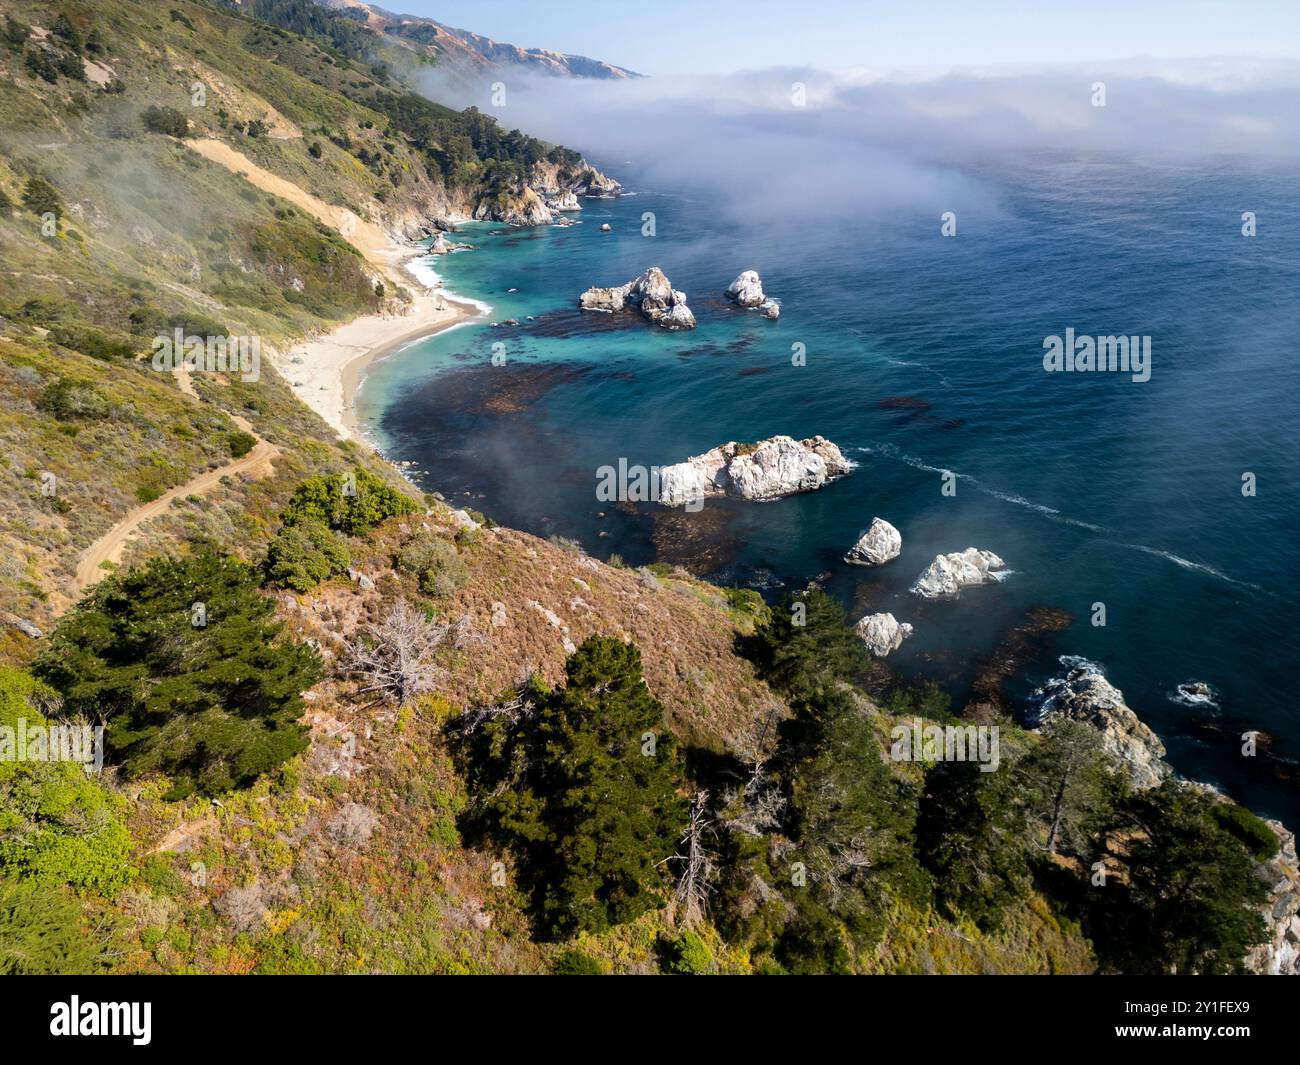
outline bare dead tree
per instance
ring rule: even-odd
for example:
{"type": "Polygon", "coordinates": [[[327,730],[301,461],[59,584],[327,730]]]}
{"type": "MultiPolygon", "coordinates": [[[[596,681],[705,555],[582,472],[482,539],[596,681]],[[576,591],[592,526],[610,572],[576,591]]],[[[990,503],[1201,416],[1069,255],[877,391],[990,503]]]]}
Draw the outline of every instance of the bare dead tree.
{"type": "Polygon", "coordinates": [[[462,716],[459,730],[462,735],[471,735],[488,722],[502,719],[513,725],[530,715],[535,708],[535,704],[529,693],[530,689],[529,684],[521,684],[512,696],[500,702],[486,706],[477,706],[466,709],[462,716]]]}
{"type": "Polygon", "coordinates": [[[382,621],[368,631],[368,638],[359,639],[352,646],[347,669],[363,681],[359,692],[377,694],[381,699],[403,705],[420,695],[433,690],[444,672],[434,661],[437,651],[454,627],[434,622],[401,598],[392,608],[382,621]]]}
{"type": "Polygon", "coordinates": [[[688,823],[679,841],[684,850],[665,861],[680,863],[681,868],[675,894],[680,926],[691,929],[704,919],[707,899],[713,890],[710,882],[713,866],[703,841],[715,822],[708,816],[708,792],[701,789],[692,799],[688,823]]]}

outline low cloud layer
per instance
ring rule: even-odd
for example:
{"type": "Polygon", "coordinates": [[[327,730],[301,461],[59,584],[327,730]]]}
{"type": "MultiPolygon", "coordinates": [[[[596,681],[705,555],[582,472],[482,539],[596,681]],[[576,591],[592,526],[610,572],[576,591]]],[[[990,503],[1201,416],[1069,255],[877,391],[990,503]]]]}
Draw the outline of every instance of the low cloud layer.
{"type": "Polygon", "coordinates": [[[965,159],[1045,150],[1125,153],[1135,158],[1198,157],[1227,153],[1259,158],[1300,156],[1300,62],[1210,59],[1196,62],[1121,61],[1047,69],[1011,68],[899,73],[782,68],[720,76],[600,82],[495,74],[506,88],[506,106],[493,108],[491,84],[448,84],[429,74],[427,94],[459,106],[474,104],[503,123],[592,154],[614,167],[630,160],[647,186],[711,194],[735,189],[748,217],[805,220],[845,210],[885,215],[914,205],[989,200],[994,194],[962,173],[965,159]],[[1094,106],[1098,82],[1105,86],[1105,106],[1094,106]]]}

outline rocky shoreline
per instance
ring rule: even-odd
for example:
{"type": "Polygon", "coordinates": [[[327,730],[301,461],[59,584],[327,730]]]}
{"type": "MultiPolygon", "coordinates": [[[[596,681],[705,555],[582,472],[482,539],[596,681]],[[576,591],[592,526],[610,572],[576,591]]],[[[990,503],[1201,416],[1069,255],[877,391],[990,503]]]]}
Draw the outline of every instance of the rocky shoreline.
{"type": "MultiPolygon", "coordinates": [[[[1097,664],[1067,655],[1060,660],[1066,671],[1036,691],[1030,705],[1038,729],[1059,718],[1079,722],[1097,731],[1116,772],[1123,774],[1135,790],[1146,790],[1171,780],[1182,787],[1193,788],[1222,803],[1231,801],[1216,786],[1180,778],[1165,759],[1166,750],[1159,738],[1126,703],[1122,692],[1107,680],[1097,664]]],[[[1300,870],[1294,833],[1278,820],[1263,821],[1278,839],[1279,849],[1275,856],[1259,863],[1259,874],[1269,885],[1269,895],[1261,908],[1269,933],[1269,941],[1250,950],[1245,962],[1255,974],[1300,975],[1300,870]]]]}

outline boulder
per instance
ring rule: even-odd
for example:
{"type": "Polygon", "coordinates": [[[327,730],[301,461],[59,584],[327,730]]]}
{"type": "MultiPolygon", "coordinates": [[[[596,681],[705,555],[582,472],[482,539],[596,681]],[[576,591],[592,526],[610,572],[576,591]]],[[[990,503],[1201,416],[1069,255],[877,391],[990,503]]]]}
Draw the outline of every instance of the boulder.
{"type": "Polygon", "coordinates": [[[760,275],[754,270],[745,270],[726,288],[725,293],[726,297],[741,307],[752,308],[760,307],[766,300],[761,281],[760,275]]]}
{"type": "Polygon", "coordinates": [[[777,435],[754,445],[739,444],[734,441],[660,470],[659,502],[674,506],[709,497],[728,496],[755,501],[766,501],[816,489],[848,473],[853,467],[836,445],[819,435],[799,442],[788,436],[777,435]]]}
{"type": "Polygon", "coordinates": [[[857,622],[855,630],[872,654],[882,658],[900,647],[905,639],[913,633],[913,625],[906,623],[899,623],[892,613],[885,612],[866,616],[857,622]]]}
{"type": "Polygon", "coordinates": [[[760,315],[765,318],[772,320],[777,320],[780,316],[780,303],[773,299],[767,298],[759,308],[760,315]]]}
{"type": "Polygon", "coordinates": [[[996,554],[971,547],[963,551],[940,555],[922,573],[910,588],[912,593],[927,599],[952,598],[957,596],[962,588],[980,585],[997,580],[1008,571],[1005,564],[996,554]]]}
{"type": "Polygon", "coordinates": [[[878,517],[874,517],[870,527],[860,535],[859,539],[844,557],[846,563],[858,565],[878,565],[898,557],[902,546],[901,535],[897,529],[888,522],[878,517]]]}

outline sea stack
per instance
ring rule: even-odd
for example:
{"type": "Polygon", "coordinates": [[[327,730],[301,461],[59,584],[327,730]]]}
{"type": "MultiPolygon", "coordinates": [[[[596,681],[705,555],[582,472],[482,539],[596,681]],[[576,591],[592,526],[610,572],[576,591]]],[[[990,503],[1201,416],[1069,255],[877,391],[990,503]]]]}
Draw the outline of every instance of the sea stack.
{"type": "Polygon", "coordinates": [[[861,534],[859,539],[843,558],[846,563],[857,565],[879,565],[898,557],[902,547],[901,534],[893,525],[881,518],[875,517],[867,530],[861,534]]]}
{"type": "Polygon", "coordinates": [[[655,265],[635,279],[621,286],[608,288],[592,287],[582,294],[578,303],[582,310],[603,313],[616,313],[631,309],[637,311],[652,324],[670,330],[683,330],[696,328],[696,319],[686,303],[686,293],[674,289],[662,270],[655,265]]]}
{"type": "Polygon", "coordinates": [[[903,641],[913,633],[913,625],[906,623],[899,623],[892,613],[885,612],[865,616],[855,625],[855,631],[865,644],[871,653],[882,658],[901,647],[903,641]]]}
{"type": "Polygon", "coordinates": [[[724,496],[755,501],[769,501],[804,492],[816,490],[850,472],[853,466],[834,443],[820,436],[799,440],[779,434],[753,445],[731,442],[661,470],[659,501],[665,505],[678,506],[707,498],[724,496]]]}
{"type": "Polygon", "coordinates": [[[971,547],[959,552],[939,555],[916,580],[909,590],[914,594],[929,599],[955,598],[964,587],[976,586],[998,580],[1007,571],[1007,566],[996,554],[971,547]]]}
{"type": "Polygon", "coordinates": [[[760,276],[755,270],[746,270],[737,276],[724,292],[725,296],[740,307],[750,309],[759,309],[764,318],[777,319],[780,314],[780,306],[778,302],[766,296],[763,289],[760,276]]]}

